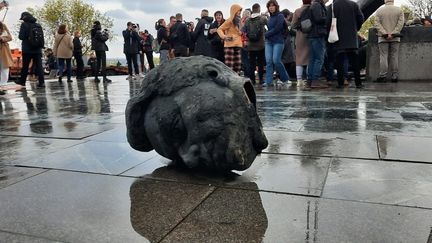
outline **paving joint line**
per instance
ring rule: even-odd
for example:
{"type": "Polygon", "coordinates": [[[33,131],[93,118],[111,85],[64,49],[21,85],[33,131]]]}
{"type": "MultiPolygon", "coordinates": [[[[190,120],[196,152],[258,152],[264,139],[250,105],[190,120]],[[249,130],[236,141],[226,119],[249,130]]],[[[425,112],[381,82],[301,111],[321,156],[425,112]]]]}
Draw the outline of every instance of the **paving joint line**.
{"type": "Polygon", "coordinates": [[[0,232],[7,233],[15,235],[18,235],[32,238],[39,239],[49,240],[49,241],[65,243],[70,243],[72,242],[64,241],[60,241],[56,239],[46,238],[48,237],[37,236],[35,235],[22,233],[16,232],[5,230],[0,229],[0,232]]]}
{"type": "Polygon", "coordinates": [[[197,208],[201,206],[210,196],[214,194],[214,192],[218,190],[217,186],[216,188],[215,186],[214,189],[204,197],[198,205],[197,205],[184,217],[167,233],[157,242],[159,243],[161,242],[173,232],[174,232],[174,230],[184,222],[191,214],[197,210],[197,208]]]}

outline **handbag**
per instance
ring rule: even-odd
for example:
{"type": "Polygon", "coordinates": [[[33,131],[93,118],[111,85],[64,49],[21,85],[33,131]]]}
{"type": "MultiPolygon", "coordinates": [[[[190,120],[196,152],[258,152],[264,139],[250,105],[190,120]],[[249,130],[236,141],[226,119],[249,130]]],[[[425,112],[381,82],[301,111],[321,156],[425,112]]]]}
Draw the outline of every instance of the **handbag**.
{"type": "Polygon", "coordinates": [[[333,2],[332,9],[332,20],[329,34],[328,41],[330,43],[334,43],[340,40],[339,39],[339,38],[337,30],[337,18],[335,18],[334,11],[334,4],[333,2]]]}

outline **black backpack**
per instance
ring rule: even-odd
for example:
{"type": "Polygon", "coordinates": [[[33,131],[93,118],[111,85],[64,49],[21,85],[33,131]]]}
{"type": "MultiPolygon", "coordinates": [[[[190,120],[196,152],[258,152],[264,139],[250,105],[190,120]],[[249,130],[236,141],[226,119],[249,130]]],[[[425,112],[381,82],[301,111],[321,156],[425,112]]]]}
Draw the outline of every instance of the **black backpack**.
{"type": "Polygon", "coordinates": [[[300,16],[300,31],[302,31],[304,33],[309,33],[312,29],[311,11],[311,7],[309,5],[308,7],[304,9],[300,16]]]}
{"type": "Polygon", "coordinates": [[[31,47],[36,48],[43,48],[45,43],[44,42],[44,37],[43,30],[40,24],[36,23],[32,23],[31,25],[30,23],[30,30],[28,40],[31,47]]]}
{"type": "Polygon", "coordinates": [[[259,18],[255,18],[257,19],[250,19],[249,22],[248,26],[249,28],[247,34],[247,36],[250,42],[257,42],[261,40],[264,31],[264,27],[261,22],[259,18]]]}

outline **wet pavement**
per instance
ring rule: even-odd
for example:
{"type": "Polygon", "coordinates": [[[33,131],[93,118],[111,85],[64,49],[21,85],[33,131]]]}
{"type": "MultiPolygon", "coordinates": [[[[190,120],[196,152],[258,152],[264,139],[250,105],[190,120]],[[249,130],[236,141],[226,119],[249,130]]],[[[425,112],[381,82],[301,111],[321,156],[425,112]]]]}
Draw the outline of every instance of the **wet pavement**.
{"type": "Polygon", "coordinates": [[[360,91],[353,88],[303,91],[292,88],[280,90],[257,90],[258,109],[270,145],[248,170],[221,175],[200,171],[190,171],[172,166],[169,161],[154,152],[142,153],[133,150],[126,142],[124,112],[128,99],[139,91],[140,83],[126,81],[124,77],[114,77],[112,84],[95,84],[90,81],[60,85],[57,81],[47,82],[46,90],[36,90],[33,84],[28,84],[26,92],[8,90],[8,94],[0,97],[0,242],[428,242],[432,242],[432,83],[366,84],[366,88],[360,91]]]}

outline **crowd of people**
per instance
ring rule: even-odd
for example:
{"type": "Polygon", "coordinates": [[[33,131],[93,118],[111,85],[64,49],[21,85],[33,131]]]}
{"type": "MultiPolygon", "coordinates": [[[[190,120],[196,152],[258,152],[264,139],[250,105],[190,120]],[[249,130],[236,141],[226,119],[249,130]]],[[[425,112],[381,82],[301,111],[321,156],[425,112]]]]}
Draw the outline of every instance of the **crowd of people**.
{"type": "MultiPolygon", "coordinates": [[[[162,18],[155,23],[157,34],[155,39],[147,30],[141,31],[139,25],[129,22],[123,32],[124,44],[123,48],[128,66],[128,80],[142,78],[145,71],[144,58],[147,58],[149,69],[154,69],[153,52],[160,54],[160,65],[173,58],[200,55],[212,57],[224,63],[235,72],[250,79],[252,83],[266,87],[277,85],[287,85],[290,80],[294,86],[299,82],[304,83],[304,90],[327,88],[333,82],[335,68],[337,72],[337,88],[347,85],[348,69],[352,70],[357,88],[363,87],[360,75],[359,49],[362,38],[358,33],[364,21],[362,12],[357,4],[350,0],[336,0],[326,6],[328,0],[302,0],[302,5],[293,11],[281,8],[277,0],[268,0],[263,12],[259,3],[245,9],[236,3],[231,6],[229,15],[226,20],[222,11],[216,11],[211,18],[209,11],[205,9],[201,11],[201,17],[196,24],[184,21],[181,13],[171,16],[168,23],[162,18]],[[336,32],[338,39],[330,42],[329,34],[336,32]],[[326,82],[321,81],[324,69],[326,73],[326,82]]],[[[380,76],[376,82],[385,82],[389,72],[393,83],[398,81],[398,54],[401,30],[404,25],[404,15],[401,9],[395,6],[393,0],[385,0],[385,4],[376,12],[376,27],[378,31],[380,56],[380,76]]],[[[66,24],[61,24],[58,28],[53,47],[45,49],[47,63],[50,68],[57,71],[49,75],[58,77],[60,83],[65,75],[68,82],[72,82],[72,56],[76,61],[78,81],[84,79],[83,47],[80,40],[81,32],[76,29],[71,35],[66,24]]],[[[22,64],[21,77],[15,82],[24,88],[29,71],[32,62],[32,71],[38,78],[37,88],[44,88],[44,75],[42,60],[42,51],[45,47],[43,28],[29,12],[23,12],[20,19],[22,23],[20,27],[19,38],[22,42],[22,64]]],[[[93,52],[88,62],[92,68],[95,81],[112,82],[106,76],[106,54],[108,47],[106,43],[110,37],[109,31],[102,28],[100,21],[95,21],[91,33],[91,48],[93,52]]],[[[8,80],[8,69],[13,63],[7,43],[13,38],[5,24],[0,23],[1,62],[0,63],[1,75],[0,86],[8,80]]],[[[424,22],[431,22],[429,16],[424,22]]],[[[4,93],[0,88],[0,94],[4,93]]]]}

